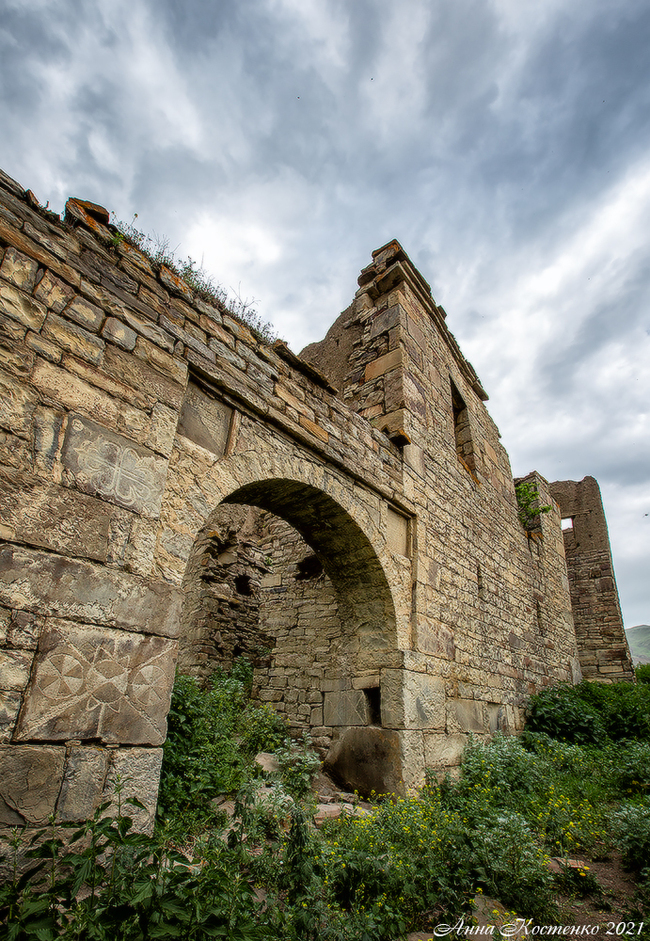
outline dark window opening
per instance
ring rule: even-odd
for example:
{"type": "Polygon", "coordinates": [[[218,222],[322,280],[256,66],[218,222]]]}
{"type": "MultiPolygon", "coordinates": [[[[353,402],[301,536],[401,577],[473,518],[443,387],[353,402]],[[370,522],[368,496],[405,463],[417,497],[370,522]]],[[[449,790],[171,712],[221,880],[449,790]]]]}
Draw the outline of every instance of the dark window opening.
{"type": "Polygon", "coordinates": [[[544,633],[544,624],[543,620],[542,607],[540,601],[536,599],[536,613],[537,625],[539,633],[542,634],[544,633]]]}
{"type": "Polygon", "coordinates": [[[319,576],[323,573],[323,567],[316,555],[310,555],[298,562],[298,572],[296,575],[296,580],[305,580],[315,578],[319,576]]]}
{"type": "Polygon", "coordinates": [[[369,688],[364,690],[365,697],[368,707],[370,725],[381,726],[381,699],[380,686],[369,688]]]}
{"type": "Polygon", "coordinates": [[[466,404],[459,391],[452,380],[450,380],[451,386],[452,407],[456,450],[458,457],[468,470],[475,471],[475,462],[468,410],[466,404]]]}
{"type": "Polygon", "coordinates": [[[246,596],[250,596],[252,594],[251,579],[249,575],[239,575],[234,578],[235,588],[238,594],[246,596]]]}

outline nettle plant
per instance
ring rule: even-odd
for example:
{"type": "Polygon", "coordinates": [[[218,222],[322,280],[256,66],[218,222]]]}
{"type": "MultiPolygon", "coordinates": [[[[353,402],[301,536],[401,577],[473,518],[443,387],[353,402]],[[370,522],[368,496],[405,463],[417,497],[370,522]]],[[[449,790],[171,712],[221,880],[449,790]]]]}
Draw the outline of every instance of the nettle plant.
{"type": "Polygon", "coordinates": [[[533,531],[539,529],[540,519],[540,515],[551,511],[551,505],[540,505],[540,496],[537,484],[533,481],[524,480],[515,485],[515,492],[518,505],[518,517],[521,524],[529,535],[533,531]]]}

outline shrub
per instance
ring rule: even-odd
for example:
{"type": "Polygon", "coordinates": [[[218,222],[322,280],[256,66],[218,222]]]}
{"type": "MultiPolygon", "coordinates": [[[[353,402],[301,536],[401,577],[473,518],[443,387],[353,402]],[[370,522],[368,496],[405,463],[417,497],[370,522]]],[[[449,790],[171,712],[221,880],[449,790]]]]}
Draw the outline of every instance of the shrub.
{"type": "Polygon", "coordinates": [[[602,743],[605,739],[605,730],[602,719],[597,709],[581,697],[579,688],[562,684],[555,687],[550,687],[531,697],[526,712],[526,727],[528,731],[545,733],[552,738],[580,745],[602,743]]]}
{"type": "Polygon", "coordinates": [[[553,878],[548,868],[548,858],[536,842],[533,833],[522,815],[512,811],[503,811],[490,816],[471,833],[472,859],[480,884],[489,894],[521,913],[542,922],[556,919],[558,914],[552,898],[553,878]]]}
{"type": "Polygon", "coordinates": [[[650,858],[650,800],[646,800],[640,803],[626,803],[614,816],[615,820],[614,827],[616,841],[623,854],[624,859],[627,865],[636,870],[641,870],[648,865],[650,858]]]}
{"type": "Polygon", "coordinates": [[[613,747],[612,752],[612,775],[619,791],[626,795],[645,794],[650,794],[650,743],[630,741],[613,747]]]}
{"type": "Polygon", "coordinates": [[[637,683],[641,683],[650,684],[650,663],[640,665],[635,668],[635,672],[637,683]]]}

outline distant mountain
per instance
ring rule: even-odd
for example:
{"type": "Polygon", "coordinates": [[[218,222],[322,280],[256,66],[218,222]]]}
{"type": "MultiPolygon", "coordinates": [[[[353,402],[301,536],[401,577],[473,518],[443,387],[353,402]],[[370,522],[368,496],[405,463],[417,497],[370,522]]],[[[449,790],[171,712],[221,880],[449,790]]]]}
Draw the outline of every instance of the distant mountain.
{"type": "Polygon", "coordinates": [[[629,628],[626,632],[628,642],[633,661],[636,665],[650,663],[650,625],[643,624],[629,628]]]}

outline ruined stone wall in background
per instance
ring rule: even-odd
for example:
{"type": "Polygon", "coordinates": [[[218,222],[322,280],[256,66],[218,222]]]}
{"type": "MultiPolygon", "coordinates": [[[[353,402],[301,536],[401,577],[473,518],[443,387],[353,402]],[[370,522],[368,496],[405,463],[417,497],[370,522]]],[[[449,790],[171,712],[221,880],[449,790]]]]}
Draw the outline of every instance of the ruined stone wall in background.
{"type": "MultiPolygon", "coordinates": [[[[103,208],[70,199],[64,224],[17,184],[0,173],[0,827],[43,824],[52,813],[62,820],[84,820],[110,796],[118,773],[146,806],[135,823],[151,827],[180,633],[205,603],[217,619],[236,609],[237,577],[261,566],[253,551],[228,567],[207,550],[212,517],[233,494],[261,482],[263,495],[249,494],[240,504],[277,500],[294,523],[315,529],[312,542],[335,559],[349,551],[356,574],[340,569],[352,603],[348,616],[379,640],[375,655],[397,665],[396,625],[408,620],[409,576],[401,561],[395,570],[382,531],[386,500],[403,502],[401,460],[396,447],[336,399],[326,380],[279,344],[270,348],[227,312],[203,301],[165,266],[155,269],[143,253],[114,236],[103,208]],[[208,587],[220,565],[235,588],[227,603],[208,587]],[[321,539],[312,521],[315,514],[335,532],[333,539],[321,539]],[[198,553],[208,563],[201,578],[194,564],[198,553]],[[367,582],[372,598],[366,601],[359,583],[367,582]]],[[[196,668],[207,674],[212,656],[234,656],[237,638],[212,624],[196,668]]],[[[247,601],[244,641],[259,627],[247,601]]]]}
{"type": "Polygon", "coordinates": [[[262,700],[270,702],[297,733],[310,732],[315,746],[324,752],[330,746],[333,724],[339,725],[338,718],[329,714],[326,704],[330,686],[346,685],[339,678],[351,676],[350,664],[346,669],[346,645],[334,587],[318,558],[296,530],[277,517],[266,514],[261,520],[266,556],[270,570],[261,583],[260,626],[273,641],[268,674],[262,679],[262,671],[256,671],[262,700]]]}
{"type": "Polygon", "coordinates": [[[558,481],[550,484],[550,492],[559,505],[562,519],[568,524],[563,533],[574,619],[583,676],[589,680],[608,681],[633,678],[634,672],[624,628],[616,584],[606,521],[598,484],[592,476],[579,481],[558,481]]]}
{"type": "Polygon", "coordinates": [[[189,565],[178,661],[179,672],[197,677],[205,683],[217,668],[228,670],[237,657],[245,657],[259,669],[268,664],[268,655],[273,643],[260,624],[260,586],[268,571],[260,529],[260,510],[243,506],[222,506],[211,522],[209,529],[197,538],[189,565]]]}

